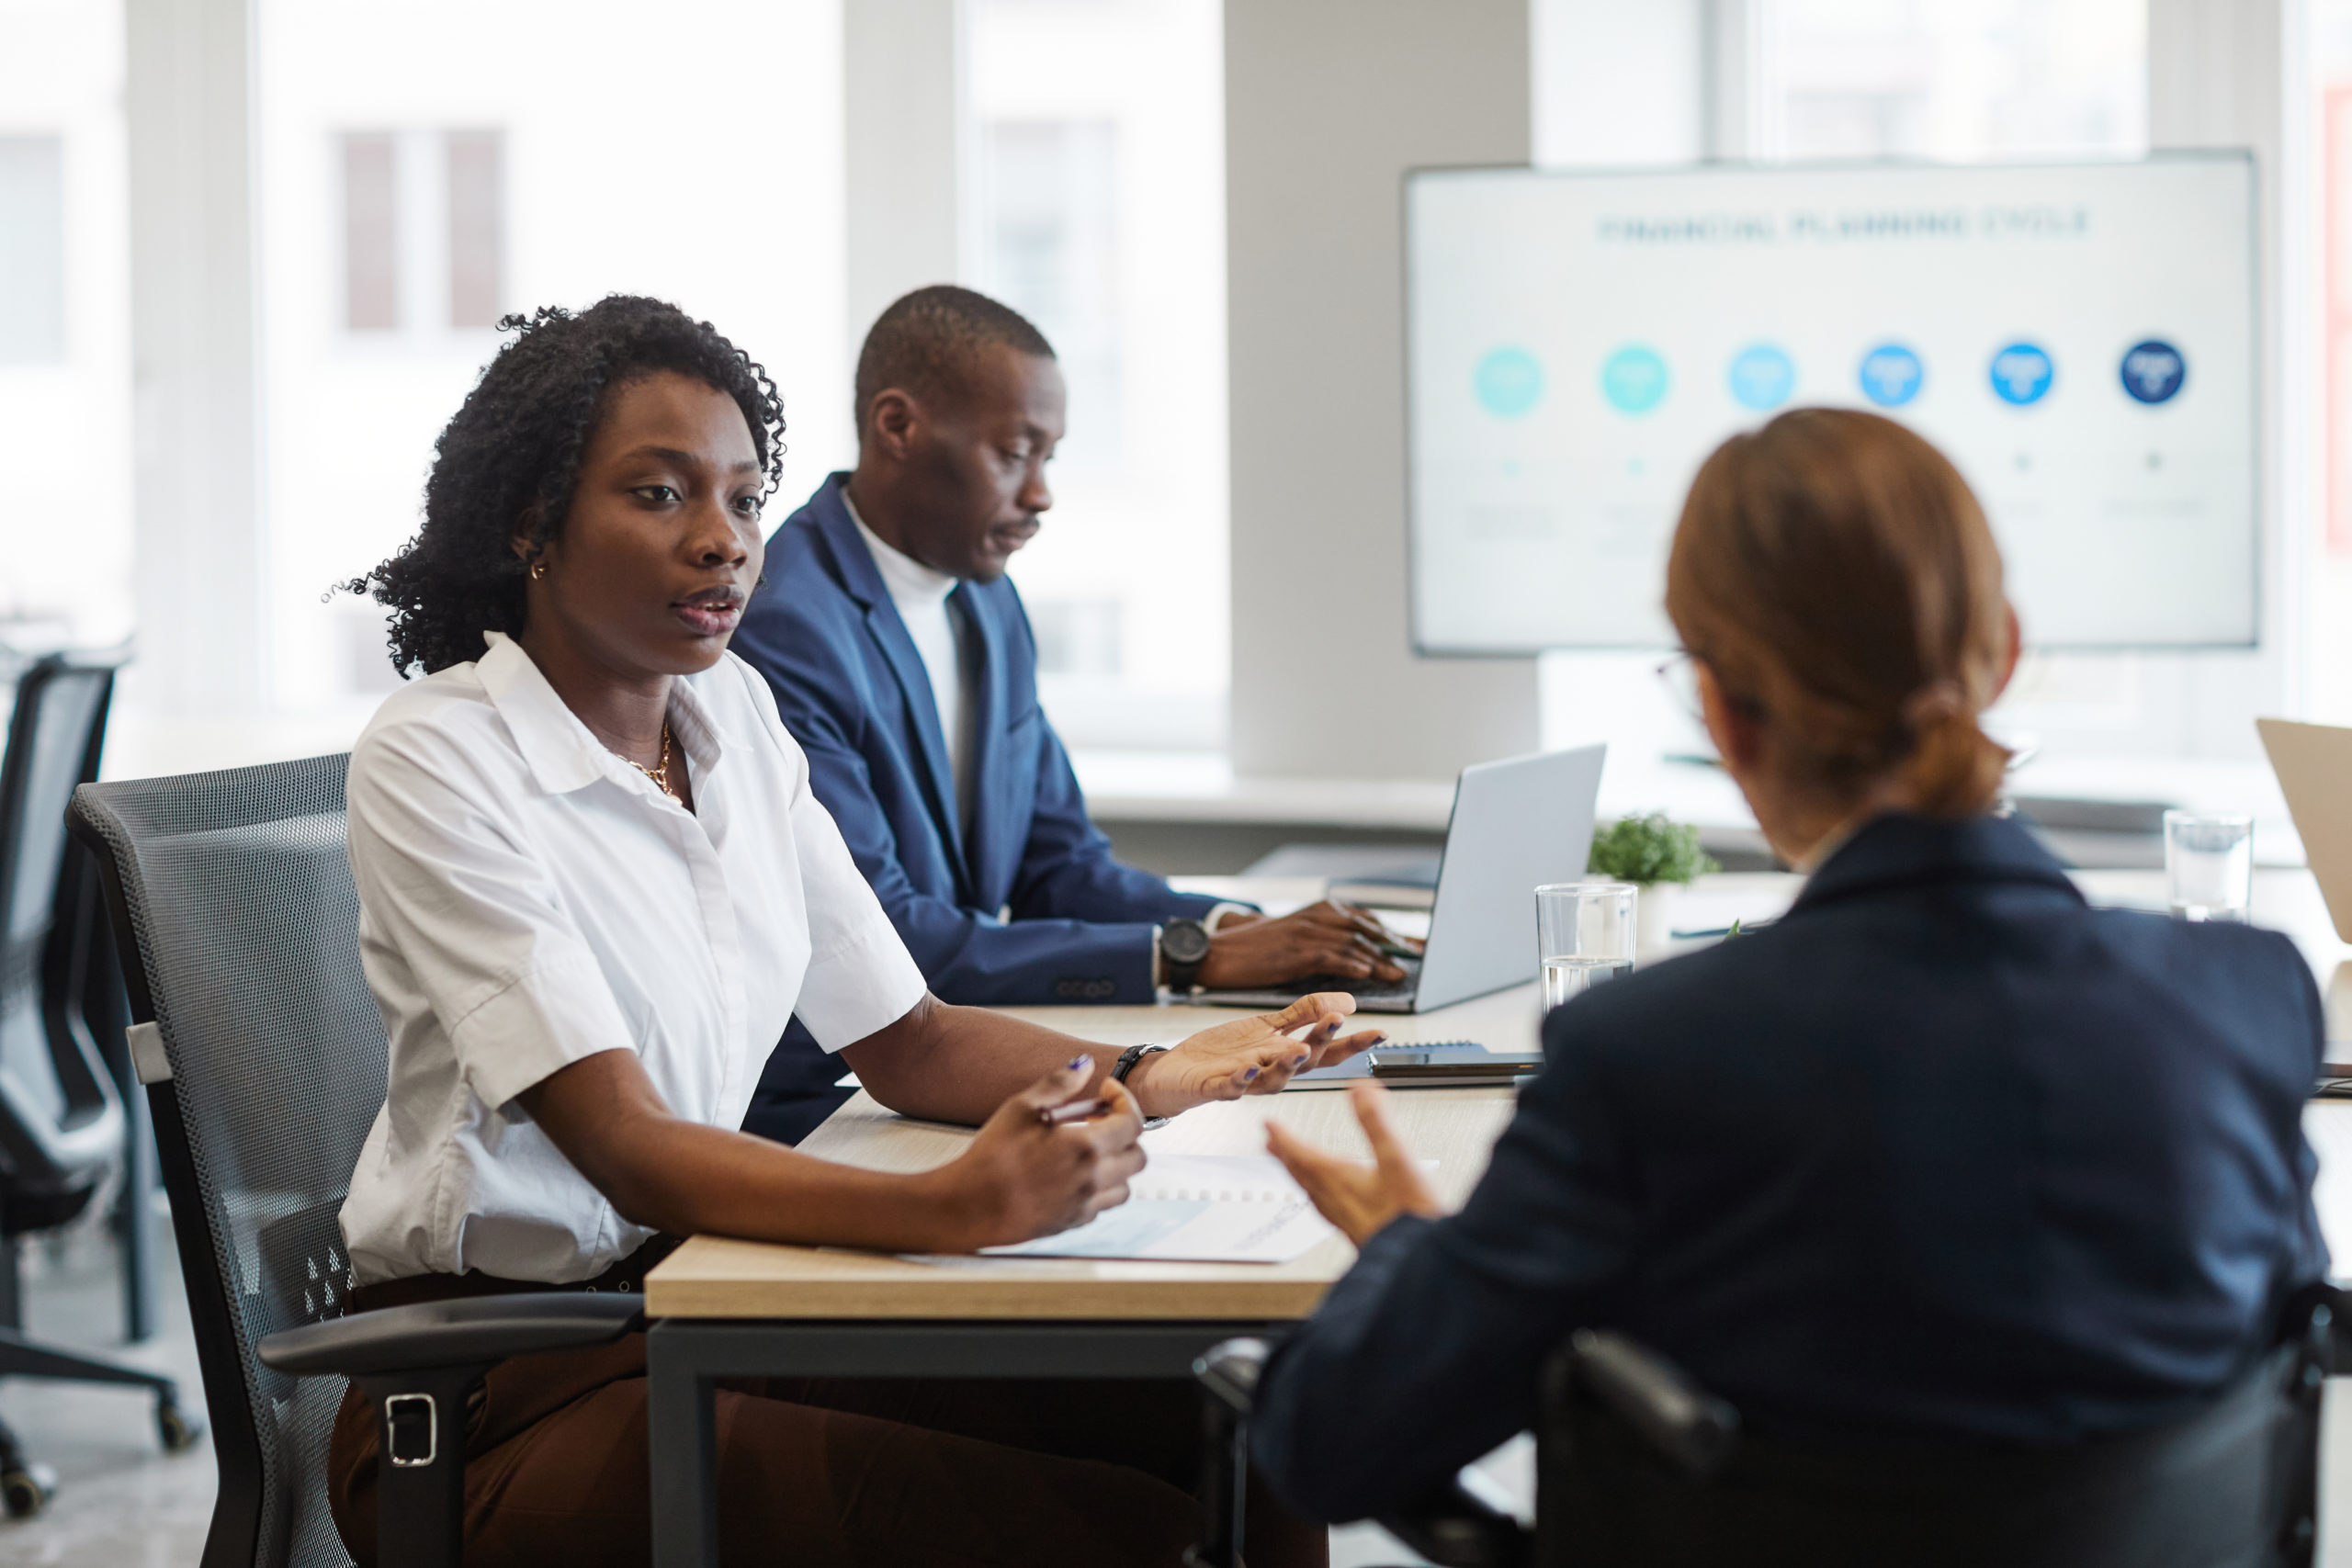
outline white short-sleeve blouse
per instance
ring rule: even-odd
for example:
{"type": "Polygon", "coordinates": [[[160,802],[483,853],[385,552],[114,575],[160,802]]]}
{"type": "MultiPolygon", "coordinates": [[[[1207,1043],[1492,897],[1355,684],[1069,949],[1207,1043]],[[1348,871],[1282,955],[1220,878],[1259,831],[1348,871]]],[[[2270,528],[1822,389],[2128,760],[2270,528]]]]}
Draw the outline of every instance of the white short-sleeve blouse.
{"type": "Polygon", "coordinates": [[[514,1097],[570,1063],[609,1049],[633,1050],[674,1114],[730,1130],[740,1124],[765,1060],[796,1010],[820,1044],[835,1051],[902,1018],[922,998],[925,983],[808,784],[808,767],[761,678],[735,656],[673,685],[670,724],[689,769],[695,808],[691,814],[594,738],[517,644],[492,633],[484,658],[414,681],[386,701],[354,748],[347,782],[350,858],[360,898],[362,964],[390,1033],[389,1093],[362,1151],[341,1219],[358,1283],[465,1270],[554,1283],[590,1278],[637,1249],[652,1233],[624,1220],[525,1114],[514,1097]]]}

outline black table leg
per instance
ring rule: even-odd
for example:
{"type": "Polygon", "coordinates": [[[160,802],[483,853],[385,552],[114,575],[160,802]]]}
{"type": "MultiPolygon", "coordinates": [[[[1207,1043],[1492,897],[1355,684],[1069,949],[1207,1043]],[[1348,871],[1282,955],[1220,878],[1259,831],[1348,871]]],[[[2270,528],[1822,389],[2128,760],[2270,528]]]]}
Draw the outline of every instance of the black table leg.
{"type": "Polygon", "coordinates": [[[649,1427],[653,1568],[718,1568],[714,1379],[701,1363],[695,1326],[667,1321],[654,1324],[648,1333],[649,1427]]]}
{"type": "Polygon", "coordinates": [[[723,1320],[671,1318],[654,1321],[648,1332],[649,1431],[654,1568],[718,1568],[718,1535],[714,1393],[719,1377],[1126,1378],[1190,1379],[1193,1360],[1211,1346],[1239,1334],[1277,1332],[1261,1323],[1143,1322],[723,1320]]]}

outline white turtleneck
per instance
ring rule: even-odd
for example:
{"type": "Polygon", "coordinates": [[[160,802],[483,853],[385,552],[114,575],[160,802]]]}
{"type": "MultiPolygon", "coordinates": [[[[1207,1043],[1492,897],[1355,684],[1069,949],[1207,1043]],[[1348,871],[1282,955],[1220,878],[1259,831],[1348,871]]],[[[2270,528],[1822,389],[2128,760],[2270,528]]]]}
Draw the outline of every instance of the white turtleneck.
{"type": "Polygon", "coordinates": [[[949,611],[947,601],[959,581],[927,567],[885,542],[866,525],[844,490],[842,501],[872,558],[894,605],[925,666],[942,735],[947,743],[960,822],[969,823],[971,807],[971,765],[975,746],[974,726],[978,705],[971,690],[973,677],[963,618],[949,611]]]}

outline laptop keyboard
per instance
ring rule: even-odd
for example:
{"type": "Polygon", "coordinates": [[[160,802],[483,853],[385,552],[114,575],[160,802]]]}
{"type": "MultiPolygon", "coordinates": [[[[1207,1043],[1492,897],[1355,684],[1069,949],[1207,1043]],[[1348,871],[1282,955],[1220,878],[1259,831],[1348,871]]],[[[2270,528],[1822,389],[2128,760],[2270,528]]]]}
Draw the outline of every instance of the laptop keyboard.
{"type": "Polygon", "coordinates": [[[1358,998],[1384,998],[1409,996],[1417,989],[1421,963],[1418,957],[1403,957],[1393,960],[1406,972],[1403,979],[1392,983],[1374,977],[1362,978],[1336,976],[1310,976],[1272,988],[1289,991],[1299,997],[1320,991],[1345,991],[1358,998]]]}

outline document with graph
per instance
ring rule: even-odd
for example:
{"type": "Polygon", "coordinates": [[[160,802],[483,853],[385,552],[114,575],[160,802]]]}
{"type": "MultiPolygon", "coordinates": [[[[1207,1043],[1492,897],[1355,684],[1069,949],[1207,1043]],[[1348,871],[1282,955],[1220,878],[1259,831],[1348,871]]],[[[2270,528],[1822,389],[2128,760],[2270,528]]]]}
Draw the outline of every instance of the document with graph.
{"type": "Polygon", "coordinates": [[[1335,1233],[1278,1162],[1267,1155],[1219,1156],[1154,1154],[1145,1170],[1130,1184],[1130,1201],[1074,1229],[1028,1242],[985,1249],[989,1256],[1276,1264],[1291,1260],[1335,1233]]]}

